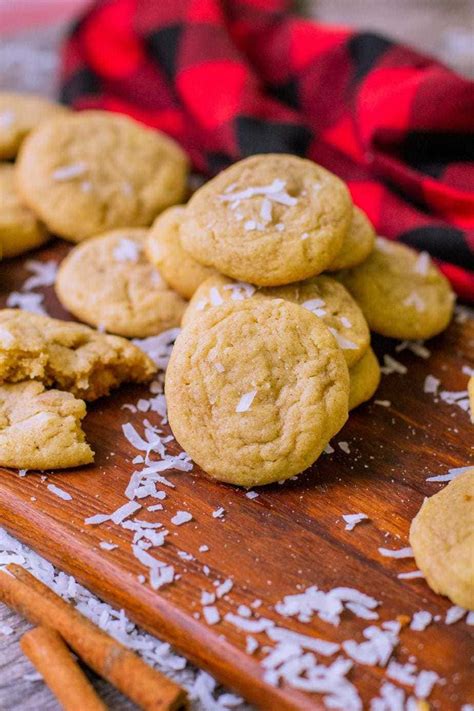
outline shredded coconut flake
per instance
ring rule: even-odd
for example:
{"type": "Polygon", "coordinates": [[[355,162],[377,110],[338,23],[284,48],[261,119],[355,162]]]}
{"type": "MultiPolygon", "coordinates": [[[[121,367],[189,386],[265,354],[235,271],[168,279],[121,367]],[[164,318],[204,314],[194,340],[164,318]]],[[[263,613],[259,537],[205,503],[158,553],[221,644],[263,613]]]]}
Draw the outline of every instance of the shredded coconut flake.
{"type": "Polygon", "coordinates": [[[52,176],[53,180],[57,182],[62,182],[71,180],[84,175],[88,171],[88,166],[83,162],[79,162],[63,166],[62,166],[53,171],[52,176]]]}
{"type": "Polygon", "coordinates": [[[313,313],[320,318],[324,317],[327,313],[324,307],[326,305],[324,300],[319,298],[314,298],[316,299],[311,299],[306,301],[301,304],[303,308],[305,308],[313,313]]]}
{"type": "Polygon", "coordinates": [[[48,490],[59,498],[65,501],[70,501],[73,497],[67,492],[53,484],[49,484],[47,487],[48,490]]]}
{"type": "Polygon", "coordinates": [[[384,366],[381,367],[381,371],[386,375],[396,373],[403,375],[407,373],[407,368],[401,363],[386,353],[383,357],[384,361],[384,366]]]}
{"type": "Polygon", "coordinates": [[[440,380],[432,375],[430,374],[426,376],[423,389],[425,393],[433,394],[437,394],[438,389],[440,384],[440,380]]]}
{"type": "Polygon", "coordinates": [[[186,523],[191,521],[193,518],[192,514],[188,512],[184,511],[179,511],[171,518],[171,523],[177,526],[179,526],[186,523]]]}
{"type": "Polygon", "coordinates": [[[114,259],[119,262],[128,262],[137,263],[139,259],[141,251],[140,245],[136,241],[122,236],[113,251],[114,259]]]}
{"type": "Polygon", "coordinates": [[[216,606],[207,606],[203,608],[203,613],[205,620],[208,625],[214,625],[218,623],[221,619],[220,614],[216,606]]]}
{"type": "Polygon", "coordinates": [[[423,573],[419,570],[414,570],[416,571],[412,571],[404,573],[400,573],[396,576],[400,579],[404,579],[408,580],[420,578],[424,578],[424,577],[423,573]]]}
{"type": "Polygon", "coordinates": [[[178,336],[181,330],[180,328],[174,328],[163,332],[157,336],[153,336],[145,339],[133,339],[133,343],[146,353],[160,369],[165,370],[168,364],[174,342],[178,336]]]}
{"type": "Polygon", "coordinates": [[[6,306],[10,308],[18,307],[19,309],[42,315],[46,315],[47,313],[43,305],[44,298],[43,294],[33,293],[23,293],[14,291],[9,294],[6,301],[6,306]]]}
{"type": "Polygon", "coordinates": [[[246,638],[246,653],[250,655],[251,655],[258,649],[259,645],[259,644],[254,638],[249,635],[246,638]]]}
{"type": "Polygon", "coordinates": [[[462,619],[466,614],[466,610],[460,606],[454,605],[448,609],[445,619],[445,624],[450,625],[455,623],[462,619]]]}
{"type": "Polygon", "coordinates": [[[412,620],[410,624],[410,629],[414,631],[424,631],[431,623],[433,619],[432,614],[428,611],[422,610],[414,613],[412,620]]]}
{"type": "Polygon", "coordinates": [[[398,633],[399,629],[399,625],[385,622],[387,623],[382,623],[382,627],[370,626],[363,630],[363,635],[367,641],[358,643],[354,640],[347,640],[341,644],[346,654],[357,662],[365,665],[385,667],[399,642],[398,633]]]}
{"type": "Polygon", "coordinates": [[[273,621],[266,618],[260,618],[256,620],[249,620],[233,613],[227,613],[224,617],[225,620],[237,628],[243,631],[253,633],[260,633],[276,625],[273,621]]]}
{"type": "Polygon", "coordinates": [[[252,391],[245,393],[240,399],[236,407],[235,412],[240,413],[250,410],[252,404],[255,397],[257,393],[257,390],[252,390],[252,391]]]}
{"type": "Polygon", "coordinates": [[[279,642],[291,642],[305,649],[311,650],[324,656],[331,656],[340,650],[340,644],[301,634],[285,628],[275,626],[268,628],[267,635],[271,640],[279,642]]]}
{"type": "Polygon", "coordinates": [[[472,468],[472,466],[467,466],[465,467],[461,467],[450,469],[447,474],[437,475],[429,477],[425,480],[428,482],[438,482],[440,483],[449,482],[456,478],[456,477],[472,468]]]}
{"type": "Polygon", "coordinates": [[[385,557],[393,558],[397,559],[408,558],[413,558],[413,551],[411,547],[407,547],[399,549],[389,549],[381,547],[377,549],[381,555],[385,557]]]}
{"type": "Polygon", "coordinates": [[[235,301],[239,301],[244,300],[251,297],[255,293],[256,289],[253,285],[245,282],[236,282],[230,284],[224,285],[223,290],[231,292],[231,299],[235,301]]]}
{"type": "Polygon", "coordinates": [[[329,327],[328,329],[335,338],[340,348],[344,350],[355,350],[358,348],[357,344],[351,341],[345,337],[336,329],[329,327]]]}
{"type": "Polygon", "coordinates": [[[439,393],[440,399],[444,402],[450,405],[455,405],[461,408],[463,411],[468,412],[470,407],[469,395],[467,390],[459,391],[448,391],[444,390],[439,393]]]}
{"type": "Polygon", "coordinates": [[[110,520],[110,515],[106,514],[99,514],[92,516],[85,519],[84,522],[85,525],[99,525],[105,522],[110,520]]]}
{"type": "Polygon", "coordinates": [[[233,581],[229,578],[224,581],[216,587],[216,597],[219,599],[223,597],[232,590],[233,586],[233,581]]]}
{"type": "Polygon", "coordinates": [[[349,514],[341,515],[346,524],[345,530],[351,531],[360,523],[364,520],[368,520],[368,516],[363,513],[359,513],[355,514],[349,514]]]}
{"type": "Polygon", "coordinates": [[[415,263],[414,270],[423,276],[427,276],[431,263],[431,259],[429,253],[423,250],[419,255],[415,263]]]}
{"type": "Polygon", "coordinates": [[[407,349],[417,356],[424,359],[428,359],[431,355],[431,353],[421,340],[410,341],[405,339],[394,348],[397,353],[407,349]]]}
{"type": "Polygon", "coordinates": [[[211,303],[214,306],[219,306],[223,304],[224,302],[222,297],[217,287],[212,287],[210,290],[209,295],[211,303]]]}
{"type": "Polygon", "coordinates": [[[22,290],[27,291],[42,287],[46,287],[54,285],[58,267],[56,260],[49,260],[45,262],[30,259],[25,262],[25,267],[28,271],[32,272],[32,276],[28,277],[22,285],[22,290]]]}
{"type": "Polygon", "coordinates": [[[130,501],[120,507],[110,515],[110,519],[113,523],[118,524],[122,523],[124,521],[129,517],[141,509],[142,505],[139,503],[134,501],[130,501]]]}

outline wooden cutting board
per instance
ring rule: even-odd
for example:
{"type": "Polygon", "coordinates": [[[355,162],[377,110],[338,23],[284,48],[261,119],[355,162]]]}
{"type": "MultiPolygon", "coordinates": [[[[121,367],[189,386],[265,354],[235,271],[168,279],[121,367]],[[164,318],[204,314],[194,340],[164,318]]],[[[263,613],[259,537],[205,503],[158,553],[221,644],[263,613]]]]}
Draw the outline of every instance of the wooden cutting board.
{"type": "MultiPolygon", "coordinates": [[[[453,405],[435,402],[422,388],[427,374],[439,377],[445,390],[465,390],[467,379],[461,366],[474,364],[474,321],[454,322],[446,333],[429,344],[432,355],[426,361],[407,351],[395,353],[395,343],[380,339],[374,344],[379,356],[389,352],[408,367],[407,375],[385,375],[376,399],[391,402],[389,408],[373,402],[358,408],[333,442],[335,453],[322,456],[312,469],[294,481],[260,490],[257,498],[250,500],[242,490],[208,481],[196,467],[190,474],[165,472],[176,488],[168,491],[164,512],[140,512],[140,518],[164,522],[171,532],[166,545],[157,550],[157,557],[173,565],[182,578],[157,592],[136,579],[144,570],[130,552],[131,532],[109,523],[98,527],[84,526],[85,517],[115,510],[126,501],[124,491],[134,468],[131,460],[137,453],[122,436],[121,425],[130,420],[140,432],[143,413],[134,415],[120,406],[148,396],[148,388],[124,387],[112,396],[90,405],[84,428],[97,454],[95,466],[44,476],[34,472],[21,479],[16,471],[0,470],[0,524],[108,602],[125,609],[131,618],[151,633],[172,643],[178,650],[260,708],[273,711],[323,709],[321,697],[265,684],[257,657],[245,654],[245,634],[224,621],[212,627],[199,618],[201,590],[213,590],[213,581],[232,578],[235,587],[218,605],[222,615],[258,598],[264,602],[258,612],[293,630],[338,642],[351,637],[361,641],[361,632],[369,623],[346,612],[338,628],[315,618],[308,625],[278,616],[273,607],[281,598],[315,584],[325,591],[336,586],[352,586],[381,600],[380,622],[425,609],[443,617],[452,603],[433,593],[422,579],[400,580],[396,574],[416,569],[413,559],[394,560],[380,556],[378,547],[399,548],[406,546],[410,522],[425,497],[436,493],[443,485],[425,482],[428,475],[443,473],[449,468],[474,464],[473,429],[467,413],[453,405]],[[371,519],[346,532],[341,515],[363,512],[371,519]],[[194,520],[178,528],[169,523],[177,510],[190,510],[194,520]],[[74,497],[63,502],[46,488],[52,482],[74,497]],[[106,553],[98,545],[106,539],[119,547],[106,553]],[[219,506],[226,510],[222,520],[211,515],[219,506]],[[194,560],[184,561],[177,551],[192,553],[194,560]],[[348,442],[350,453],[342,452],[337,442],[348,442]],[[198,552],[203,543],[209,546],[209,552],[198,552]]],[[[396,658],[404,662],[413,654],[420,669],[436,670],[447,682],[436,686],[430,699],[442,710],[457,709],[469,700],[469,656],[472,651],[472,631],[463,621],[449,626],[440,620],[421,633],[403,629],[396,658]]],[[[357,686],[366,704],[376,695],[384,675],[381,669],[357,664],[348,676],[357,686]]],[[[8,293],[19,288],[28,274],[20,259],[0,264],[3,304],[8,293]]],[[[63,258],[69,247],[56,241],[33,256],[40,260],[63,258]]],[[[44,290],[49,314],[66,317],[50,288],[44,290]]],[[[170,452],[179,453],[178,444],[171,444],[170,452]]],[[[265,636],[256,635],[264,645],[265,636]]]]}

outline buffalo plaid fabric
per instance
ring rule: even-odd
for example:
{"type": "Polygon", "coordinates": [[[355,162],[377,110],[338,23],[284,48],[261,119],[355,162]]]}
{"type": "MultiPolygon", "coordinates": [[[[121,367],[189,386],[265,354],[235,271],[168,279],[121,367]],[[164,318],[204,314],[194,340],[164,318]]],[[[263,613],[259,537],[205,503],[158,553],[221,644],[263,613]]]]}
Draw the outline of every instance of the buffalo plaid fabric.
{"type": "Polygon", "coordinates": [[[63,52],[62,100],[78,109],[97,108],[124,113],[173,136],[188,152],[197,170],[210,176],[238,159],[259,152],[289,152],[311,158],[346,179],[355,203],[367,212],[380,234],[430,252],[462,298],[474,301],[474,89],[471,83],[430,58],[373,33],[355,32],[345,27],[323,26],[291,13],[288,0],[98,0],[72,30],[63,52]]]}

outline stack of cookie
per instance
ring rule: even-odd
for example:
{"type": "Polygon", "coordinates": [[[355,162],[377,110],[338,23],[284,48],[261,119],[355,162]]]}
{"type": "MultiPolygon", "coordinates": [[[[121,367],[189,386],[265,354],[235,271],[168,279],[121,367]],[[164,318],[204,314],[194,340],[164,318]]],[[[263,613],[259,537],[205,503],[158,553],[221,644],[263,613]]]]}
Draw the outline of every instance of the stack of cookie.
{"type": "Polygon", "coordinates": [[[454,298],[448,283],[428,256],[376,236],[367,216],[353,205],[345,183],[321,167],[298,157],[278,154],[253,156],[234,165],[200,188],[185,207],[173,207],[157,218],[148,237],[147,254],[171,286],[190,301],[182,320],[183,331],[177,340],[165,379],[170,424],[179,442],[210,476],[235,484],[254,486],[288,478],[312,464],[346,420],[348,411],[373,396],[380,379],[380,367],[370,345],[370,330],[400,339],[428,339],[444,329],[452,316],[454,298]]]}
{"type": "MultiPolygon", "coordinates": [[[[349,411],[372,396],[378,385],[381,371],[370,345],[370,330],[398,339],[429,338],[444,329],[450,320],[454,299],[448,283],[427,256],[376,236],[367,216],[353,204],[345,183],[313,162],[285,154],[257,155],[235,164],[197,190],[186,205],[179,205],[187,194],[188,160],[174,141],[125,117],[92,110],[77,114],[49,105],[37,125],[12,95],[0,97],[0,155],[12,159],[19,148],[16,165],[3,164],[17,208],[27,213],[43,240],[51,232],[77,244],[57,271],[56,292],[61,303],[78,319],[102,331],[127,338],[152,336],[181,324],[184,328],[176,343],[166,377],[169,420],[177,440],[205,472],[219,480],[249,486],[284,480],[311,465],[346,421],[349,411]],[[13,119],[3,121],[9,109],[13,119]]],[[[115,380],[147,380],[153,367],[143,362],[138,376],[127,374],[115,380]]],[[[79,394],[54,375],[39,381],[79,394]]],[[[8,232],[0,219],[0,241],[6,248],[8,232]]],[[[86,328],[85,338],[112,338],[86,328]]],[[[33,246],[39,242],[24,240],[16,230],[17,245],[33,246]]],[[[27,370],[21,380],[38,377],[27,370]]],[[[0,362],[4,355],[6,346],[0,346],[0,362]]]]}

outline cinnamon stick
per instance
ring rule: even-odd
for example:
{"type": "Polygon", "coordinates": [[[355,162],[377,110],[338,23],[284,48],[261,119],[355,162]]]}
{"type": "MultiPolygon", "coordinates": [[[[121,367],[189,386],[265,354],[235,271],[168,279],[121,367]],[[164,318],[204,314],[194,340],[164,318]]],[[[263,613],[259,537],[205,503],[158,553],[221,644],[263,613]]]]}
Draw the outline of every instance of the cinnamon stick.
{"type": "Polygon", "coordinates": [[[20,645],[24,654],[28,657],[58,700],[65,711],[106,711],[107,707],[99,697],[83,672],[72,657],[69,650],[59,634],[49,627],[41,626],[32,629],[21,638],[20,645]]]}
{"type": "Polygon", "coordinates": [[[174,682],[142,661],[136,654],[97,627],[71,605],[65,602],[45,585],[20,566],[11,564],[6,567],[16,577],[0,572],[0,599],[34,624],[53,627],[76,653],[99,675],[106,679],[145,711],[178,711],[186,706],[187,696],[186,691],[174,682]]]}

